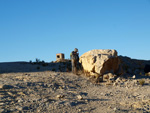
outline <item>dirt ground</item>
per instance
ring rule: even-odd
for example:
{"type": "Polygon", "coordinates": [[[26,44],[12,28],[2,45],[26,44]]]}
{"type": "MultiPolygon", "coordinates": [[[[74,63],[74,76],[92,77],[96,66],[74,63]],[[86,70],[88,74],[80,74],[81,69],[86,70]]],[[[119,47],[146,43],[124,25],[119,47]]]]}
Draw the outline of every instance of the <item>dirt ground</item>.
{"type": "Polygon", "coordinates": [[[0,112],[4,113],[8,112],[30,113],[28,112],[41,113],[146,113],[150,112],[150,81],[149,77],[128,77],[130,78],[119,77],[112,83],[103,82],[101,83],[95,84],[88,78],[83,75],[75,75],[70,72],[60,72],[48,71],[44,70],[36,72],[21,72],[21,70],[25,65],[21,68],[19,72],[13,70],[8,72],[4,72],[0,74],[0,112]]]}

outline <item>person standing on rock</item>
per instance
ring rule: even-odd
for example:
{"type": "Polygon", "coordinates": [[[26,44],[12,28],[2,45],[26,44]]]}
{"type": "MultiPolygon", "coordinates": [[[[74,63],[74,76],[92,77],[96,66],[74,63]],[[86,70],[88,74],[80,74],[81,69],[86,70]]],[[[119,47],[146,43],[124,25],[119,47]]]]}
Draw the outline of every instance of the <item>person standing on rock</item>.
{"type": "Polygon", "coordinates": [[[76,49],[75,47],[74,51],[72,51],[70,55],[72,67],[72,72],[75,74],[77,74],[77,70],[79,59],[79,55],[77,47],[76,49]]]}

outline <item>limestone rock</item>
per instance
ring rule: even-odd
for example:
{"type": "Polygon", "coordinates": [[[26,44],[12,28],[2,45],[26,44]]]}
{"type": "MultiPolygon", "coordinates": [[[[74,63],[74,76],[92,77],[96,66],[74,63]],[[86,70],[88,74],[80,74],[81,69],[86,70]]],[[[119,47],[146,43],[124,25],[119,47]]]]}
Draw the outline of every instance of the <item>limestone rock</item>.
{"type": "Polygon", "coordinates": [[[103,81],[110,81],[108,82],[113,81],[114,81],[116,76],[117,76],[117,75],[110,73],[106,73],[108,74],[104,74],[103,77],[103,81]]]}
{"type": "Polygon", "coordinates": [[[55,97],[59,98],[59,99],[64,97],[64,95],[58,95],[55,97]]]}
{"type": "Polygon", "coordinates": [[[1,106],[6,104],[1,102],[0,105],[1,106]]]}
{"type": "Polygon", "coordinates": [[[92,50],[85,53],[80,57],[80,63],[81,63],[84,70],[84,71],[88,72],[92,75],[96,74],[103,75],[103,74],[111,72],[116,74],[118,72],[119,68],[120,61],[117,55],[117,51],[115,50],[105,49],[107,50],[103,50],[99,49],[101,50],[92,50]]]}
{"type": "Polygon", "coordinates": [[[132,75],[134,76],[131,78],[135,79],[136,77],[136,75],[132,75]]]}
{"type": "Polygon", "coordinates": [[[3,113],[5,110],[1,108],[0,107],[0,112],[3,113]]]}
{"type": "Polygon", "coordinates": [[[121,78],[119,76],[116,80],[116,83],[121,82],[122,82],[121,78]]]}
{"type": "Polygon", "coordinates": [[[79,112],[83,111],[81,110],[83,109],[78,109],[79,112]]]}
{"type": "Polygon", "coordinates": [[[80,95],[77,95],[77,97],[80,101],[81,100],[84,98],[80,95]]]}
{"type": "Polygon", "coordinates": [[[24,108],[20,106],[16,106],[16,109],[20,111],[24,110],[22,109],[24,108]]]}
{"type": "Polygon", "coordinates": [[[137,75],[141,75],[144,74],[145,71],[149,71],[148,70],[148,68],[145,70],[144,66],[145,67],[147,67],[146,64],[149,64],[150,66],[150,62],[148,60],[146,61],[144,60],[132,59],[128,57],[123,56],[119,56],[120,62],[121,60],[122,69],[125,75],[127,73],[128,74],[135,75],[133,74],[137,75]]]}
{"type": "Polygon", "coordinates": [[[117,86],[118,84],[119,83],[115,82],[114,81],[113,86],[117,86]]]}

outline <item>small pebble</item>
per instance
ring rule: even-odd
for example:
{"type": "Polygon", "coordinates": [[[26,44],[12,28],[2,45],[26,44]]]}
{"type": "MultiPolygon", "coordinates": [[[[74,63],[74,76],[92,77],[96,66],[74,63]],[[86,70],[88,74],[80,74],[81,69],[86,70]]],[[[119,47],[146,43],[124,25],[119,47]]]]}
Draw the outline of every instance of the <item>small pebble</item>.
{"type": "Polygon", "coordinates": [[[78,109],[79,112],[83,111],[81,110],[83,109],[78,109]]]}
{"type": "Polygon", "coordinates": [[[55,97],[59,98],[63,98],[65,96],[63,95],[58,95],[55,97]]]}
{"type": "Polygon", "coordinates": [[[79,95],[76,97],[80,100],[84,99],[83,98],[81,95],[79,95]]]}
{"type": "Polygon", "coordinates": [[[136,77],[134,74],[132,78],[135,79],[136,77]]]}

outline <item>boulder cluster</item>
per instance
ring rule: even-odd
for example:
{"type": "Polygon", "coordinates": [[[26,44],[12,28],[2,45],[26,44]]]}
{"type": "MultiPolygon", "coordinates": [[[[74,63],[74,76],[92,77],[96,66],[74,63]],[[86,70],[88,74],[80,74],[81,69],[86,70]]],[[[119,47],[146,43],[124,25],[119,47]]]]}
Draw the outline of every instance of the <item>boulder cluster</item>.
{"type": "Polygon", "coordinates": [[[114,80],[119,75],[126,76],[126,75],[130,76],[137,75],[135,76],[141,75],[145,75],[144,68],[146,65],[146,71],[150,71],[148,65],[149,67],[150,62],[149,61],[139,60],[132,59],[128,57],[118,56],[118,54],[116,50],[106,49],[100,49],[96,50],[92,50],[85,53],[80,57],[80,63],[82,64],[82,68],[83,68],[85,74],[88,74],[88,76],[95,76],[97,78],[103,77],[103,81],[109,81],[109,82],[114,80]]]}

